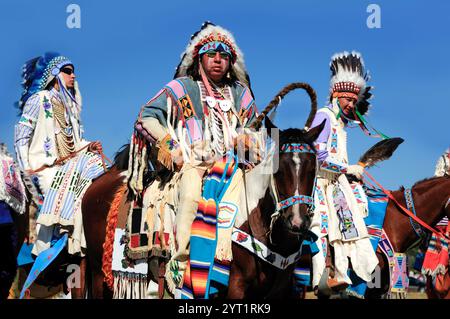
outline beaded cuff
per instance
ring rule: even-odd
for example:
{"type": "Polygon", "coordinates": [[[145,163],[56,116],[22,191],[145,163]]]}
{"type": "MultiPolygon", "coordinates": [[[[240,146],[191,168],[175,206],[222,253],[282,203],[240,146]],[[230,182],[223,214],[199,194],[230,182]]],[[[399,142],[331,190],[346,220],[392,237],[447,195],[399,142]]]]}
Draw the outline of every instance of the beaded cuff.
{"type": "Polygon", "coordinates": [[[173,170],[173,160],[171,152],[175,149],[177,149],[179,146],[177,142],[171,138],[170,134],[168,134],[160,141],[158,141],[157,145],[158,149],[157,160],[170,170],[173,170]]]}

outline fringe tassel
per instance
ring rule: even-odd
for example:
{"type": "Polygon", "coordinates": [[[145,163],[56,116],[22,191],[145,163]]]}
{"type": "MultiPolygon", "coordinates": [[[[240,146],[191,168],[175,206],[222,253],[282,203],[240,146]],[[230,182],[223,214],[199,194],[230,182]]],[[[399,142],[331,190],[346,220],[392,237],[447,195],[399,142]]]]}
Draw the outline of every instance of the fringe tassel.
{"type": "Polygon", "coordinates": [[[231,238],[233,227],[228,227],[230,228],[223,229],[219,228],[218,230],[217,241],[217,245],[215,258],[216,258],[221,261],[224,260],[231,261],[232,259],[232,243],[231,238]]]}
{"type": "Polygon", "coordinates": [[[157,160],[163,165],[170,170],[173,170],[173,163],[171,155],[169,151],[162,147],[160,148],[159,149],[157,155],[157,160]]]}
{"type": "Polygon", "coordinates": [[[147,147],[145,141],[142,140],[142,146],[140,150],[140,161],[138,169],[138,172],[137,189],[140,194],[144,189],[143,180],[144,172],[147,166],[147,147]]]}
{"type": "Polygon", "coordinates": [[[132,134],[130,146],[129,159],[127,177],[128,183],[130,188],[133,192],[134,195],[136,195],[136,185],[135,170],[137,165],[136,163],[137,159],[136,154],[137,154],[136,145],[137,134],[136,132],[132,134]]]}
{"type": "Polygon", "coordinates": [[[145,170],[147,167],[147,141],[138,133],[140,132],[135,131],[132,136],[131,140],[132,140],[130,147],[129,166],[127,174],[127,178],[128,182],[130,188],[136,196],[141,194],[143,190],[143,178],[145,170]]]}
{"type": "Polygon", "coordinates": [[[104,276],[104,280],[108,287],[113,290],[115,284],[112,273],[112,261],[114,242],[114,237],[118,219],[119,207],[122,201],[122,199],[127,189],[127,185],[123,184],[116,192],[112,203],[109,210],[107,219],[106,236],[103,247],[102,269],[104,276]]]}
{"type": "Polygon", "coordinates": [[[447,267],[441,264],[439,264],[434,270],[428,269],[422,269],[422,274],[427,275],[434,277],[435,277],[439,274],[445,275],[447,272],[447,267]]]}
{"type": "Polygon", "coordinates": [[[160,224],[159,235],[160,245],[162,250],[166,250],[167,249],[165,239],[164,233],[165,217],[165,205],[167,202],[167,194],[165,197],[165,200],[160,203],[160,224]]]}
{"type": "Polygon", "coordinates": [[[173,158],[172,160],[171,150],[175,148],[177,144],[178,143],[174,140],[173,140],[170,134],[168,134],[159,142],[158,143],[158,150],[157,157],[158,161],[168,169],[173,171],[173,158]]]}
{"type": "Polygon", "coordinates": [[[147,237],[148,239],[148,247],[149,251],[152,251],[153,247],[153,232],[155,221],[155,207],[151,203],[146,212],[146,221],[148,229],[147,237]]]}
{"type": "Polygon", "coordinates": [[[407,299],[407,292],[394,292],[390,291],[386,294],[386,298],[384,299],[407,299]]]}
{"type": "Polygon", "coordinates": [[[147,275],[139,274],[133,274],[113,271],[114,283],[114,288],[113,299],[146,299],[147,281],[147,275]]]}

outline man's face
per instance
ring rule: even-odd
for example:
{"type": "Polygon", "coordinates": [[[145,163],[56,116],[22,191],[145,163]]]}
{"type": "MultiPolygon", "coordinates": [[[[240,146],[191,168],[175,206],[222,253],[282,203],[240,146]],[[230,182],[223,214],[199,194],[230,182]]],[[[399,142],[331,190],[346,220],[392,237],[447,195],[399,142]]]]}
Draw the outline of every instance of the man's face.
{"type": "Polygon", "coordinates": [[[74,88],[74,84],[75,78],[74,70],[73,66],[69,65],[67,65],[60,69],[65,84],[68,89],[72,89],[74,88]]]}
{"type": "Polygon", "coordinates": [[[228,71],[230,63],[230,56],[224,52],[217,52],[212,50],[205,53],[201,58],[201,62],[206,74],[209,78],[215,82],[220,82],[228,71]]]}
{"type": "Polygon", "coordinates": [[[353,110],[356,105],[357,100],[355,98],[349,97],[341,97],[337,99],[339,99],[339,103],[344,114],[344,115],[348,116],[353,113],[353,110]]]}

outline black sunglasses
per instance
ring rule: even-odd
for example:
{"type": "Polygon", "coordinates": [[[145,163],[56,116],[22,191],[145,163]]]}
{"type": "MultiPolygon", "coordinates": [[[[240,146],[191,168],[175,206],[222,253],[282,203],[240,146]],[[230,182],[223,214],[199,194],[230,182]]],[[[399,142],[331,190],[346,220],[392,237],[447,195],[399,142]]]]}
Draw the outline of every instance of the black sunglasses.
{"type": "Polygon", "coordinates": [[[224,59],[228,60],[230,57],[231,56],[227,53],[223,51],[218,51],[210,50],[205,53],[208,57],[213,58],[216,56],[216,53],[219,52],[221,58],[224,59]]]}
{"type": "Polygon", "coordinates": [[[60,71],[68,75],[70,75],[74,73],[74,70],[70,68],[67,67],[65,68],[60,69],[60,71]]]}

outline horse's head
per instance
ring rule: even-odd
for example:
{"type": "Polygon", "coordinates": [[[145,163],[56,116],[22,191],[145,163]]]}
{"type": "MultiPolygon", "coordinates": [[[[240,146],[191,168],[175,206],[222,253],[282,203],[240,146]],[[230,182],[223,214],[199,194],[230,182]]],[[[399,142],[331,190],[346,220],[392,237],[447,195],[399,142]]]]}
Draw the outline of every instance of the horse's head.
{"type": "MultiPolygon", "coordinates": [[[[307,131],[302,129],[289,129],[279,131],[278,148],[279,154],[278,169],[273,175],[273,180],[271,184],[272,192],[276,200],[276,217],[281,219],[285,229],[294,234],[302,236],[305,235],[311,224],[311,220],[314,202],[313,197],[314,187],[317,169],[317,163],[316,154],[313,144],[324,127],[324,123],[307,131]]],[[[266,129],[271,130],[276,128],[267,117],[266,120],[266,129]]]]}

